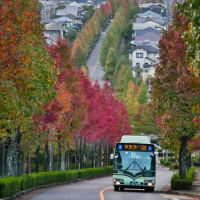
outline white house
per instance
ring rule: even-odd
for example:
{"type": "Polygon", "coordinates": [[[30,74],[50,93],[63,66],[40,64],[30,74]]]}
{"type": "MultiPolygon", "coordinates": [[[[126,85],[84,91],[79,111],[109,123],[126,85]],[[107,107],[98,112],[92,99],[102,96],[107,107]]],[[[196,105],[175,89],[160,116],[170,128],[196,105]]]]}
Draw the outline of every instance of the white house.
{"type": "Polygon", "coordinates": [[[139,30],[145,29],[149,27],[153,28],[157,30],[165,29],[165,26],[155,21],[151,20],[150,20],[148,21],[147,21],[143,23],[133,23],[133,29],[134,31],[139,30]]]}
{"type": "Polygon", "coordinates": [[[148,67],[145,67],[143,70],[142,77],[144,82],[148,79],[150,79],[154,77],[155,73],[155,69],[153,65],[152,65],[148,67]]]}
{"type": "Polygon", "coordinates": [[[58,9],[56,13],[57,16],[63,16],[72,15],[76,17],[80,17],[80,14],[83,9],[81,4],[75,3],[77,2],[73,2],[69,4],[69,5],[62,9],[58,9]]]}
{"type": "Polygon", "coordinates": [[[129,54],[129,58],[132,62],[132,66],[133,68],[138,67],[142,69],[144,69],[145,65],[152,65],[156,62],[157,62],[159,54],[158,52],[158,48],[156,48],[152,46],[143,46],[145,45],[137,46],[135,45],[130,49],[129,54]]]}
{"type": "Polygon", "coordinates": [[[46,24],[45,27],[44,35],[48,44],[56,44],[58,36],[59,36],[63,39],[65,34],[67,31],[67,29],[66,24],[65,24],[62,22],[54,22],[52,23],[46,24]]]}
{"type": "Polygon", "coordinates": [[[43,9],[42,9],[40,14],[41,18],[42,21],[47,20],[48,20],[52,17],[51,16],[55,14],[55,11],[58,5],[58,1],[56,0],[47,1],[41,0],[38,2],[42,3],[43,7],[43,9]]]}

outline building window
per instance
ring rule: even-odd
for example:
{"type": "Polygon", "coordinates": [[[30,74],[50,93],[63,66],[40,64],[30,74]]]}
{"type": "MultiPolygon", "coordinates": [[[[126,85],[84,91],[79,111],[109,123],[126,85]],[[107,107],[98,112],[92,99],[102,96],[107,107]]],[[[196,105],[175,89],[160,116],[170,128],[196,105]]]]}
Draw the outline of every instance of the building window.
{"type": "Polygon", "coordinates": [[[140,67],[140,63],[136,63],[136,67],[140,67]]]}
{"type": "Polygon", "coordinates": [[[143,58],[143,53],[136,53],[136,58],[143,58]]]}

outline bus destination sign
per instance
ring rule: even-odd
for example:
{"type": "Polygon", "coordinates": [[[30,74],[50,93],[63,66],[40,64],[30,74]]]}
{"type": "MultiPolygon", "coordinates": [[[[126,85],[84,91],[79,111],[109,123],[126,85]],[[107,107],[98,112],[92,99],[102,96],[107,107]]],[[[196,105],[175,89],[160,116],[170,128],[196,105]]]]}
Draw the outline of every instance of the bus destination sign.
{"type": "Polygon", "coordinates": [[[154,147],[153,149],[153,145],[145,144],[132,144],[118,143],[116,147],[116,149],[121,150],[125,150],[140,151],[153,151],[154,147]]]}

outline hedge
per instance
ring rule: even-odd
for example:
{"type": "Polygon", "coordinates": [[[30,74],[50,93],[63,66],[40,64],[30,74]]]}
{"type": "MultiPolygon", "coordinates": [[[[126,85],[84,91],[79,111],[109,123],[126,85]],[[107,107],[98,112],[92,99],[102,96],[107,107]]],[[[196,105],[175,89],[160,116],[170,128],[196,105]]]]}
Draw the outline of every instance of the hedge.
{"type": "Polygon", "coordinates": [[[171,167],[169,168],[173,170],[174,169],[179,169],[179,165],[175,163],[171,163],[169,167],[171,167]]]}
{"type": "Polygon", "coordinates": [[[16,194],[22,191],[34,188],[45,185],[57,183],[67,182],[71,182],[80,179],[88,178],[99,177],[107,175],[112,174],[112,169],[111,165],[106,167],[94,168],[82,169],[78,170],[62,171],[44,172],[36,173],[32,173],[28,175],[24,175],[19,177],[5,177],[0,179],[0,198],[8,197],[16,194]]]}
{"type": "Polygon", "coordinates": [[[181,179],[179,176],[179,174],[175,174],[172,176],[171,183],[171,189],[175,190],[190,189],[191,189],[192,183],[193,183],[195,168],[193,167],[191,167],[188,171],[185,179],[181,179]]]}

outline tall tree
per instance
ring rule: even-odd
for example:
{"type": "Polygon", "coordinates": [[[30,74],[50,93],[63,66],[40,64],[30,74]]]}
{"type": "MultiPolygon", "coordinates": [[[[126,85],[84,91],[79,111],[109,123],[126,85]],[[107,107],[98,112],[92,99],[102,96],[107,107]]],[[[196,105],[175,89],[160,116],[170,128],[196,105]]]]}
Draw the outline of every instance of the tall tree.
{"type": "Polygon", "coordinates": [[[186,52],[188,47],[182,38],[183,33],[186,29],[188,25],[188,20],[185,16],[180,14],[175,11],[173,25],[169,27],[167,31],[164,31],[159,45],[160,49],[160,64],[156,66],[156,73],[155,77],[152,82],[152,104],[155,114],[161,118],[160,122],[162,131],[165,137],[169,139],[168,141],[170,142],[170,138],[176,138],[180,141],[179,158],[179,165],[180,163],[179,173],[181,178],[185,178],[187,170],[187,144],[190,139],[195,135],[198,130],[193,120],[196,114],[192,109],[198,104],[200,81],[189,70],[189,66],[188,61],[186,58],[186,52]]]}

